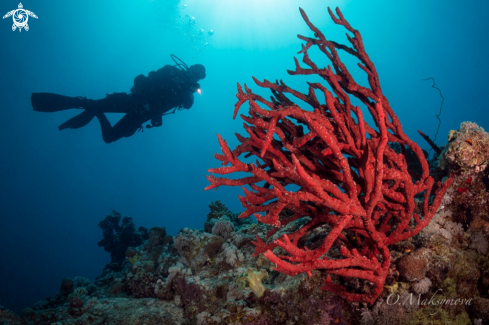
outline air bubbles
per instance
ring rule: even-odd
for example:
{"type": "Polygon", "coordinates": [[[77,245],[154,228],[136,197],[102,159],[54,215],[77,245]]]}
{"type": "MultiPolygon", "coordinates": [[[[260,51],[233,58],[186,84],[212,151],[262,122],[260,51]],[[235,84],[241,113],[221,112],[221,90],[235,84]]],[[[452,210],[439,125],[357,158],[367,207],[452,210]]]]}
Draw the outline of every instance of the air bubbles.
{"type": "Polygon", "coordinates": [[[209,36],[211,36],[215,33],[214,32],[213,30],[209,30],[208,33],[209,36]]]}
{"type": "Polygon", "coordinates": [[[185,16],[188,21],[188,22],[190,25],[194,25],[195,23],[195,17],[188,15],[190,14],[185,14],[185,16]]]}

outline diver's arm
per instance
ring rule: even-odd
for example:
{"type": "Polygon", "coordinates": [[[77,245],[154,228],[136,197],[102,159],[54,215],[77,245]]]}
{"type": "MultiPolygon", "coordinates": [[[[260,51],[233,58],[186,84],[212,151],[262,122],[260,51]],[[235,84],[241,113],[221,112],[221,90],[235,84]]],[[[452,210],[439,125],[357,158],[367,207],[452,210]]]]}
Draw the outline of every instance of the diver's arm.
{"type": "Polygon", "coordinates": [[[182,105],[185,109],[190,109],[194,102],[194,97],[192,93],[188,93],[184,98],[182,105]]]}

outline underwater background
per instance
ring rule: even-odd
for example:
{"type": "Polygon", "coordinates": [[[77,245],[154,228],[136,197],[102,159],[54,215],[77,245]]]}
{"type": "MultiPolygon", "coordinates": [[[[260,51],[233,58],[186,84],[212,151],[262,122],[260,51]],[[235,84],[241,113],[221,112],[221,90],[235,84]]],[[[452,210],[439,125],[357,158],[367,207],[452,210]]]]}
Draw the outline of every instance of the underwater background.
{"type": "MultiPolygon", "coordinates": [[[[12,32],[12,18],[2,20],[0,27],[0,139],[0,304],[17,311],[57,292],[62,278],[81,276],[94,280],[111,256],[96,244],[103,237],[98,223],[114,209],[133,218],[138,227],[164,226],[172,236],[184,227],[202,229],[212,201],[219,200],[233,211],[243,211],[238,199],[241,189],[229,187],[205,192],[207,169],[219,166],[213,155],[220,150],[216,135],[220,134],[233,149],[237,143],[234,132],[243,133],[242,120],[232,119],[237,83],[249,85],[255,92],[268,96],[255,85],[251,77],[270,80],[283,79],[289,86],[304,91],[310,78],[288,75],[286,70],[295,68],[293,58],[300,49],[301,42],[295,35],[312,35],[297,10],[303,8],[313,23],[330,39],[345,42],[344,28],[334,25],[327,13],[327,7],[340,7],[346,19],[361,32],[367,52],[377,68],[382,88],[408,135],[425,149],[429,146],[417,133],[417,128],[433,138],[437,128],[441,97],[428,78],[433,76],[445,99],[436,144],[443,145],[450,129],[458,129],[462,121],[473,121],[488,130],[489,40],[489,3],[482,1],[365,1],[205,0],[198,1],[147,0],[143,1],[89,1],[77,2],[49,1],[23,2],[24,8],[34,12],[39,18],[29,18],[30,31],[12,32]],[[202,95],[196,95],[193,108],[163,117],[163,126],[106,145],[102,140],[97,120],[80,129],[59,132],[57,126],[76,113],[70,110],[51,114],[33,112],[30,103],[31,92],[48,92],[98,99],[109,93],[130,91],[135,76],[172,64],[169,54],[175,54],[189,65],[199,63],[206,65],[207,77],[201,81],[202,95]]],[[[0,8],[4,13],[17,8],[18,2],[2,0],[0,8]]],[[[362,78],[362,72],[358,69],[353,74],[362,78]]],[[[121,117],[114,114],[112,122],[121,117]]]]}

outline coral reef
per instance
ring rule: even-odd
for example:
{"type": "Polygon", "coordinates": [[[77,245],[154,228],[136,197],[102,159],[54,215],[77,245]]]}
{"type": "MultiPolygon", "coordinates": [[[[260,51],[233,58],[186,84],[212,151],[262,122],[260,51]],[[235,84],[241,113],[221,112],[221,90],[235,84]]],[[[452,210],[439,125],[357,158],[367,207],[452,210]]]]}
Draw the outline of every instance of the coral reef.
{"type": "Polygon", "coordinates": [[[209,205],[211,211],[207,214],[207,220],[204,225],[204,231],[211,233],[215,223],[221,218],[224,217],[229,221],[235,226],[238,227],[244,224],[250,224],[254,222],[250,219],[239,218],[240,213],[233,213],[227,208],[226,208],[224,204],[218,200],[216,200],[209,205]]]}
{"type": "MultiPolygon", "coordinates": [[[[344,300],[329,292],[320,290],[325,271],[313,270],[310,275],[300,274],[291,277],[274,270],[273,264],[262,254],[256,257],[253,241],[274,228],[262,223],[245,224],[234,227],[234,232],[220,232],[216,234],[185,228],[174,237],[167,235],[164,227],[155,227],[148,230],[149,238],[138,246],[127,248],[119,271],[106,266],[93,284],[86,278],[62,279],[59,293],[24,310],[20,317],[0,306],[0,322],[12,325],[85,324],[164,324],[241,325],[264,324],[268,325],[359,324],[383,325],[388,324],[487,324],[489,320],[486,307],[489,303],[489,257],[483,253],[485,234],[481,227],[465,230],[453,220],[455,216],[448,205],[438,211],[430,224],[417,235],[393,245],[391,249],[392,257],[386,282],[379,297],[373,305],[344,300]]],[[[272,237],[279,238],[284,234],[302,228],[307,221],[299,219],[278,230],[272,237]]],[[[307,247],[318,247],[323,241],[322,229],[318,228],[304,242],[307,247]]],[[[367,284],[353,279],[346,284],[354,290],[362,290],[367,284]]]]}
{"type": "Polygon", "coordinates": [[[472,122],[462,122],[459,130],[451,130],[448,136],[448,144],[442,153],[442,158],[450,167],[451,171],[458,172],[473,170],[479,172],[485,169],[489,163],[489,137],[483,128],[472,122]]]}
{"type": "Polygon", "coordinates": [[[231,236],[229,232],[215,234],[184,228],[174,238],[169,238],[163,228],[156,227],[149,230],[149,238],[136,247],[128,247],[120,271],[106,267],[93,284],[85,278],[63,279],[59,294],[24,311],[22,318],[8,312],[10,324],[117,324],[242,324],[326,324],[330,321],[346,325],[349,315],[342,300],[318,289],[321,279],[320,273],[314,270],[312,278],[302,275],[291,279],[273,270],[270,262],[266,259],[253,257],[254,247],[252,240],[270,229],[268,225],[242,224],[231,236]]]}
{"type": "Polygon", "coordinates": [[[104,247],[105,250],[111,254],[111,264],[108,266],[116,269],[119,268],[125,257],[126,249],[131,246],[137,246],[141,244],[143,240],[148,239],[148,232],[146,228],[140,226],[137,231],[132,218],[127,216],[121,219],[121,214],[114,210],[114,211],[98,224],[103,231],[103,239],[98,242],[98,247],[104,247]]]}
{"type": "Polygon", "coordinates": [[[463,122],[458,130],[451,130],[448,137],[448,142],[439,158],[439,164],[441,168],[449,169],[455,175],[453,188],[445,198],[441,204],[450,205],[455,217],[454,221],[463,224],[465,230],[469,228],[472,223],[474,228],[479,228],[483,231],[482,227],[489,222],[489,211],[488,207],[489,201],[489,134],[476,124],[472,122],[463,122]]]}

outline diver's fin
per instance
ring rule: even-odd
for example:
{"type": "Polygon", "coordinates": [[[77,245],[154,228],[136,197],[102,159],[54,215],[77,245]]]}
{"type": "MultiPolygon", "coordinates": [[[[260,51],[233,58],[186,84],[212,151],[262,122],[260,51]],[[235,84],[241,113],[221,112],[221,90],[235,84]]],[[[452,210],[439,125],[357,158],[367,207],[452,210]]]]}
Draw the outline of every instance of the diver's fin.
{"type": "Polygon", "coordinates": [[[70,119],[65,122],[58,127],[60,131],[67,128],[73,129],[77,129],[82,127],[88,124],[95,116],[94,112],[85,110],[81,113],[70,119]]]}
{"type": "Polygon", "coordinates": [[[53,112],[60,111],[72,108],[76,108],[83,107],[87,104],[87,99],[84,97],[72,97],[60,95],[52,93],[32,93],[31,99],[31,103],[34,111],[45,112],[53,112]]]}

